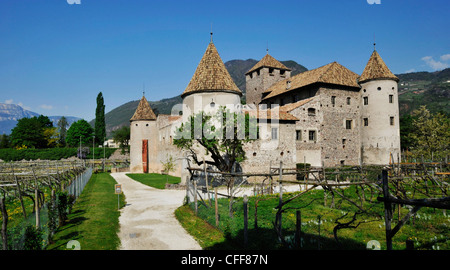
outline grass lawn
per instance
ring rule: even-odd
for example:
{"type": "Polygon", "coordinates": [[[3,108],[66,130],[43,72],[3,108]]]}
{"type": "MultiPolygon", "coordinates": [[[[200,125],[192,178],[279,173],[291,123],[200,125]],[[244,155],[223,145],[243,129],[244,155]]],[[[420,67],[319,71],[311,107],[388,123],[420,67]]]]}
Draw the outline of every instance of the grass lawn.
{"type": "MultiPolygon", "coordinates": [[[[120,244],[120,240],[117,235],[119,227],[118,195],[114,194],[114,186],[117,182],[107,173],[98,173],[93,175],[80,196],[74,205],[65,225],[58,228],[53,238],[53,243],[47,246],[47,250],[65,250],[67,243],[71,240],[78,240],[82,250],[114,250],[118,248],[120,244]]],[[[124,195],[120,194],[120,207],[123,207],[125,200],[124,195]]]]}
{"type": "Polygon", "coordinates": [[[156,188],[160,189],[164,189],[166,183],[173,184],[177,184],[181,182],[181,178],[179,177],[172,176],[168,175],[164,175],[155,173],[151,173],[145,174],[141,173],[143,174],[126,174],[126,175],[135,180],[143,184],[156,188]]]}

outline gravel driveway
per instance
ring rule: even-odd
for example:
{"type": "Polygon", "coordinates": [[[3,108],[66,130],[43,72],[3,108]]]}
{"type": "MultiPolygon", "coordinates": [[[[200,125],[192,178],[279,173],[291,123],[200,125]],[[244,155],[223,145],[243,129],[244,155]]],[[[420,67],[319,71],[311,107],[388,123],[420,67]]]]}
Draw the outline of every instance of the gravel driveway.
{"type": "Polygon", "coordinates": [[[122,184],[122,189],[126,198],[126,206],[121,209],[121,214],[119,219],[120,229],[118,234],[121,241],[121,245],[120,249],[125,250],[199,250],[201,248],[194,238],[187,233],[177,220],[174,214],[175,209],[182,205],[186,192],[182,190],[161,190],[150,187],[133,180],[124,173],[110,173],[114,177],[118,184],[122,184]]]}

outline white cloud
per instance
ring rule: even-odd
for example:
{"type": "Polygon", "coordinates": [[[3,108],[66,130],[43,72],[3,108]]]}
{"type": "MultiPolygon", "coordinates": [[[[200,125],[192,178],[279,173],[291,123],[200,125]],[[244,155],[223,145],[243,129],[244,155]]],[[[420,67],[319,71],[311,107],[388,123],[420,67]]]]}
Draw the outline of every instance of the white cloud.
{"type": "Polygon", "coordinates": [[[51,105],[42,104],[41,106],[40,104],[40,108],[47,110],[49,110],[53,109],[53,106],[51,105]]]}
{"type": "Polygon", "coordinates": [[[10,100],[5,100],[5,104],[13,104],[13,99],[8,99],[10,100]]]}
{"type": "Polygon", "coordinates": [[[416,72],[416,69],[412,68],[413,69],[410,69],[404,72],[405,73],[409,73],[416,72]]]}
{"type": "Polygon", "coordinates": [[[444,54],[446,55],[443,55],[439,58],[443,61],[449,61],[450,59],[450,54],[444,54]]]}
{"type": "Polygon", "coordinates": [[[432,56],[426,56],[421,58],[426,64],[434,70],[441,70],[446,68],[449,67],[449,64],[444,62],[450,60],[450,55],[447,54],[440,57],[441,60],[445,61],[443,62],[434,60],[432,56]],[[446,60],[442,60],[444,59],[446,59],[446,60]]]}

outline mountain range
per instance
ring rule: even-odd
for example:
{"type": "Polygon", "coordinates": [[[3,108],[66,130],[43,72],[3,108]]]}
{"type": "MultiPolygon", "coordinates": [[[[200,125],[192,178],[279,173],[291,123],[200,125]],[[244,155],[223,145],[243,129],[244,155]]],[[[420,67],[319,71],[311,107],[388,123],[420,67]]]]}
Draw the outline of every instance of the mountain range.
{"type": "MultiPolygon", "coordinates": [[[[4,134],[9,135],[11,131],[16,125],[18,120],[22,118],[30,118],[35,116],[39,116],[40,114],[27,110],[18,105],[14,104],[10,104],[0,103],[0,134],[4,134]]],[[[65,116],[70,127],[73,122],[77,121],[82,118],[70,116],[65,116]]],[[[54,126],[57,126],[57,123],[62,116],[48,116],[51,121],[52,121],[54,126]]]]}
{"type": "MultiPolygon", "coordinates": [[[[399,99],[400,115],[408,114],[422,105],[426,105],[431,112],[443,112],[450,116],[450,67],[444,70],[433,72],[417,72],[401,74],[395,74],[399,79],[399,99]]],[[[125,125],[129,125],[129,120],[134,113],[140,101],[135,99],[113,109],[105,114],[105,118],[107,133],[109,138],[113,131],[125,125]]],[[[4,133],[9,134],[19,118],[37,116],[39,114],[25,110],[16,104],[0,104],[0,134],[4,133]]],[[[246,60],[231,60],[226,62],[225,65],[232,78],[240,90],[244,93],[243,98],[245,100],[245,73],[259,61],[252,59],[246,60]]],[[[157,101],[149,101],[150,105],[156,114],[170,114],[173,106],[182,102],[181,94],[171,98],[167,98],[157,101]]],[[[292,70],[291,76],[307,71],[309,69],[291,60],[279,61],[292,70]]],[[[61,116],[49,116],[55,126],[61,116]]],[[[81,118],[65,116],[71,124],[81,118]]],[[[91,120],[89,124],[93,125],[95,120],[91,120]]]]}

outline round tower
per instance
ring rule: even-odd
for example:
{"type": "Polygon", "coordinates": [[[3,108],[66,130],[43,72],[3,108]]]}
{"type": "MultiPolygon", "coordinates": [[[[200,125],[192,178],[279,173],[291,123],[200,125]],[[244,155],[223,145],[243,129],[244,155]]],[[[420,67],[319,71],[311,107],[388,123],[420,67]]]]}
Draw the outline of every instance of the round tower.
{"type": "Polygon", "coordinates": [[[361,156],[363,164],[384,165],[398,161],[400,152],[399,106],[398,101],[398,83],[399,79],[390,71],[376,50],[374,50],[362,74],[359,79],[359,83],[361,87],[361,156]]]}
{"type": "Polygon", "coordinates": [[[192,78],[187,87],[181,96],[183,99],[183,122],[187,121],[190,115],[203,111],[207,112],[212,111],[222,106],[230,108],[240,104],[240,100],[242,93],[236,85],[227,70],[214,44],[211,40],[192,78]]]}
{"type": "Polygon", "coordinates": [[[156,129],[156,116],[154,113],[144,95],[140,101],[138,106],[134,114],[130,120],[130,171],[137,173],[148,173],[149,171],[150,163],[152,162],[151,153],[155,153],[157,148],[156,141],[157,136],[156,129]]]}

